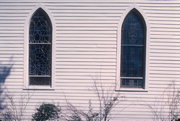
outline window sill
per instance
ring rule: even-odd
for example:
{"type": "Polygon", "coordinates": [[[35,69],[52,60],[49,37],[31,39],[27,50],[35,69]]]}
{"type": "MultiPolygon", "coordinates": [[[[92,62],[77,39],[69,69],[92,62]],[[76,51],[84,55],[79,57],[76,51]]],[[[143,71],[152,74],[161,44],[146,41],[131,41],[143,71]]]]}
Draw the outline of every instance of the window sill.
{"type": "Polygon", "coordinates": [[[56,90],[50,86],[29,86],[23,89],[24,90],[53,90],[51,91],[56,90]]]}
{"type": "Polygon", "coordinates": [[[148,90],[147,89],[139,88],[119,88],[121,89],[117,89],[114,91],[127,92],[148,92],[148,90]]]}

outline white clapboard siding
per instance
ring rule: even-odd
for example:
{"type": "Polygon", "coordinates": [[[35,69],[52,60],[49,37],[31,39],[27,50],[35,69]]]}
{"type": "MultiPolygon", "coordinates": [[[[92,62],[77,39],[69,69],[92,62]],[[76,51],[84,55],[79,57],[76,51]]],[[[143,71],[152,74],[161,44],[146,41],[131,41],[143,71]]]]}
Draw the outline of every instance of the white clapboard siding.
{"type": "MultiPolygon", "coordinates": [[[[24,121],[30,121],[32,115],[37,107],[42,103],[51,103],[60,104],[64,109],[66,106],[67,100],[80,109],[88,110],[90,99],[96,111],[99,106],[98,99],[95,91],[94,82],[96,82],[99,89],[101,88],[101,82],[104,89],[108,90],[109,94],[120,93],[120,102],[112,112],[112,121],[141,121],[152,120],[153,116],[151,111],[148,106],[158,105],[159,101],[165,102],[169,97],[162,97],[165,90],[171,93],[173,88],[169,86],[174,80],[177,89],[180,88],[180,5],[180,1],[166,0],[113,0],[54,0],[0,0],[0,74],[3,74],[5,68],[10,68],[10,73],[6,78],[0,75],[0,81],[3,80],[3,91],[8,91],[8,94],[13,96],[16,106],[21,106],[20,102],[22,99],[21,95],[24,96],[31,95],[31,98],[24,113],[24,121]],[[147,47],[148,51],[148,69],[148,77],[146,77],[146,81],[148,81],[148,87],[147,91],[115,91],[117,66],[117,51],[119,35],[120,35],[118,28],[122,25],[119,25],[125,15],[132,6],[138,7],[142,16],[146,18],[148,27],[148,37],[147,39],[149,46],[147,47]],[[54,50],[55,54],[53,62],[55,64],[54,69],[54,75],[53,79],[54,85],[52,89],[28,89],[25,87],[26,79],[26,64],[27,56],[25,53],[27,49],[25,45],[28,43],[28,20],[34,10],[38,8],[38,6],[44,8],[50,15],[54,29],[53,33],[54,33],[53,43],[55,43],[54,50]]],[[[3,105],[9,100],[4,100],[3,105]]],[[[25,96],[24,101],[28,99],[25,96]]],[[[160,104],[158,108],[162,108],[160,104]]]]}

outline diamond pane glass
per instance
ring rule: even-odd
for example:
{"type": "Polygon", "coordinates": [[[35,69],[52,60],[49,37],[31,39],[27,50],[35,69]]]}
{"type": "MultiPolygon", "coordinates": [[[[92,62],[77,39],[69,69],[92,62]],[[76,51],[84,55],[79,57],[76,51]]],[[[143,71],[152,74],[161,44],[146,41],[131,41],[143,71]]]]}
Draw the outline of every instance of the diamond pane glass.
{"type": "Polygon", "coordinates": [[[29,64],[30,68],[29,73],[31,75],[51,75],[51,45],[29,45],[30,56],[29,60],[29,64]]]}
{"type": "Polygon", "coordinates": [[[127,15],[124,21],[122,28],[121,50],[121,71],[120,75],[121,79],[121,87],[128,87],[141,88],[144,86],[145,64],[145,46],[146,30],[145,23],[142,17],[138,11],[134,9],[127,15]],[[136,79],[138,78],[143,78],[141,79],[136,79]]]}
{"type": "Polygon", "coordinates": [[[49,18],[45,12],[41,9],[38,9],[34,14],[31,19],[29,34],[29,75],[29,84],[32,85],[50,85],[51,83],[51,70],[52,44],[52,26],[49,18]]]}

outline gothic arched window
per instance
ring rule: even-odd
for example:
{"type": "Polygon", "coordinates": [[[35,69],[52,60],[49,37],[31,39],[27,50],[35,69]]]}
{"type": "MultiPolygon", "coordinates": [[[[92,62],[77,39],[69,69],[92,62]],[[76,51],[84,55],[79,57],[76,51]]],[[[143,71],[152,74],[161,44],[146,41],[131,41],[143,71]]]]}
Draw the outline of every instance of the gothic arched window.
{"type": "Polygon", "coordinates": [[[120,73],[121,83],[121,87],[128,88],[144,88],[145,84],[145,67],[146,39],[146,25],[144,20],[141,14],[135,9],[132,9],[125,18],[121,29],[121,51],[120,68],[121,66],[120,73]]]}
{"type": "Polygon", "coordinates": [[[29,85],[51,85],[51,81],[52,61],[52,25],[50,19],[47,14],[43,9],[40,8],[36,10],[32,17],[30,22],[29,35],[29,85]]]}

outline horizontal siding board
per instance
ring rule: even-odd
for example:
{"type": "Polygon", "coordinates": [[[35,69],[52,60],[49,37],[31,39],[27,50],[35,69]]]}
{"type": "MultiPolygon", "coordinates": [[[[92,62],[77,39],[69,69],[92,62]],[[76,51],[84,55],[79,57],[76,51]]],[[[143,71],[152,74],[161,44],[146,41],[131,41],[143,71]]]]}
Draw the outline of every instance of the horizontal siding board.
{"type": "Polygon", "coordinates": [[[74,51],[72,52],[82,52],[80,51],[89,52],[116,52],[116,49],[108,48],[103,48],[99,49],[95,48],[89,48],[89,50],[87,50],[80,48],[62,48],[56,51],[58,52],[62,51],[61,52],[63,51],[70,52],[74,51]],[[108,49],[109,49],[109,50],[108,51],[108,49]]]}
{"type": "MultiPolygon", "coordinates": [[[[53,13],[56,12],[65,13],[69,14],[67,13],[74,14],[80,14],[78,13],[85,14],[83,13],[90,14],[88,13],[97,14],[112,14],[110,13],[117,14],[122,13],[123,10],[126,10],[124,9],[116,10],[114,10],[110,9],[112,10],[108,9],[92,9],[92,8],[88,10],[87,8],[85,9],[79,9],[81,10],[77,9],[67,9],[67,8],[63,10],[57,8],[57,9],[52,8],[54,9],[50,11],[53,11],[53,13]]],[[[22,10],[20,9],[14,9],[17,10],[22,10]]],[[[24,9],[27,10],[29,9],[24,9]]]]}
{"type": "MultiPolygon", "coordinates": [[[[93,79],[94,76],[98,76],[96,74],[92,73],[82,73],[78,72],[80,73],[74,72],[70,73],[61,73],[57,74],[57,76],[64,77],[62,76],[67,77],[71,76],[80,77],[78,76],[85,77],[92,77],[93,79]]],[[[110,76],[111,78],[111,76],[114,77],[115,77],[115,74],[113,73],[104,73],[102,71],[99,75],[106,77],[110,76]]],[[[89,82],[89,80],[85,80],[85,82],[89,82]]],[[[56,72],[58,73],[58,71],[56,72]]],[[[18,71],[17,73],[19,73],[18,71]]],[[[60,83],[61,83],[61,82],[60,81],[60,83]]]]}
{"type": "Polygon", "coordinates": [[[104,12],[95,14],[93,13],[83,13],[85,14],[77,13],[67,13],[69,14],[65,13],[57,12],[52,12],[52,14],[59,14],[57,15],[64,17],[75,16],[82,17],[80,16],[85,17],[119,17],[121,13],[115,13],[117,14],[113,13],[114,14],[110,13],[104,13],[106,12],[102,13],[104,12]]]}
{"type": "MultiPolygon", "coordinates": [[[[74,63],[70,62],[60,62],[56,64],[58,65],[56,66],[61,66],[59,67],[64,66],[74,66],[72,65],[81,66],[88,66],[86,65],[93,66],[116,66],[116,63],[104,63],[106,62],[102,63],[94,62],[90,63],[86,62],[72,62],[74,63]]],[[[6,58],[5,60],[7,60],[6,58]]],[[[20,59],[19,58],[19,60],[20,60],[20,59]]],[[[172,66],[172,68],[173,68],[173,67],[172,66]]]]}
{"type": "MultiPolygon", "coordinates": [[[[98,52],[94,53],[93,51],[86,52],[88,51],[75,51],[77,52],[71,51],[59,51],[59,53],[58,51],[59,55],[103,55],[101,56],[106,55],[110,55],[114,56],[115,54],[115,52],[105,52],[107,53],[102,52],[98,52]]],[[[59,57],[57,56],[56,56],[57,58],[59,57]]]]}
{"type": "Polygon", "coordinates": [[[72,26],[74,27],[68,26],[61,26],[57,25],[58,28],[55,30],[60,31],[64,31],[62,32],[69,31],[102,31],[100,32],[105,31],[117,30],[117,27],[103,27],[105,26],[99,27],[93,27],[95,26],[91,27],[93,26],[87,27],[81,27],[83,26],[79,27],[78,26],[76,27],[72,26]]]}
{"type": "Polygon", "coordinates": [[[55,6],[53,5],[69,6],[81,6],[79,7],[83,6],[87,6],[98,7],[113,7],[118,6],[127,7],[129,3],[127,1],[125,2],[116,2],[112,3],[112,1],[106,2],[102,1],[104,2],[100,1],[102,2],[93,1],[95,2],[90,1],[90,2],[85,1],[87,2],[78,1],[74,2],[74,1],[69,2],[71,1],[67,2],[61,2],[58,1],[54,2],[43,2],[49,5],[53,4],[51,5],[55,6]]]}
{"type": "Polygon", "coordinates": [[[77,40],[70,40],[72,41],[68,40],[64,41],[65,40],[60,40],[55,43],[60,45],[59,46],[67,45],[65,46],[70,45],[74,45],[77,46],[77,45],[81,46],[79,45],[83,46],[87,46],[87,44],[91,46],[99,46],[112,45],[116,45],[116,41],[100,41],[96,40],[92,41],[85,41],[81,40],[83,41],[77,40]]]}
{"type": "Polygon", "coordinates": [[[104,42],[109,41],[110,41],[114,42],[112,41],[116,42],[116,38],[115,37],[113,38],[114,37],[109,38],[105,37],[107,38],[103,37],[97,38],[93,37],[89,38],[84,37],[82,38],[78,37],[80,38],[76,37],[68,37],[70,38],[66,37],[60,37],[58,38],[57,36],[57,42],[70,41],[85,41],[83,42],[90,41],[100,41],[102,42],[106,41],[104,42]]]}
{"type": "Polygon", "coordinates": [[[112,24],[109,24],[111,23],[107,24],[101,23],[102,24],[98,23],[91,23],[77,24],[72,24],[66,23],[62,24],[60,22],[56,23],[57,25],[57,27],[72,27],[70,28],[77,27],[81,27],[79,28],[84,27],[87,29],[88,27],[92,28],[97,27],[101,27],[105,28],[108,27],[112,27],[117,28],[116,24],[118,23],[114,24],[116,23],[112,24]]]}
{"type": "Polygon", "coordinates": [[[62,24],[67,24],[68,22],[69,25],[74,24],[101,24],[99,25],[104,24],[117,24],[119,20],[118,19],[116,20],[110,20],[112,21],[108,20],[98,20],[100,21],[96,20],[84,20],[86,21],[82,20],[78,20],[74,19],[75,20],[69,20],[55,19],[56,21],[60,21],[57,23],[62,24]]]}
{"type": "MultiPolygon", "coordinates": [[[[115,71],[114,70],[105,70],[105,69],[101,69],[100,67],[98,69],[89,69],[87,70],[87,69],[59,69],[59,71],[58,71],[59,73],[63,73],[64,72],[64,73],[73,73],[73,72],[77,72],[77,73],[100,73],[101,72],[101,73],[115,73],[115,71]]],[[[58,69],[58,68],[57,68],[58,69]]]]}
{"type": "Polygon", "coordinates": [[[84,31],[86,30],[81,31],[75,30],[77,31],[67,30],[69,31],[65,31],[61,30],[63,31],[58,31],[58,29],[56,33],[65,35],[70,34],[94,34],[92,35],[101,34],[109,34],[107,35],[111,34],[113,34],[111,35],[118,33],[116,31],[112,31],[111,29],[111,31],[107,30],[102,31],[104,30],[97,31],[95,28],[94,31],[84,31]]]}

